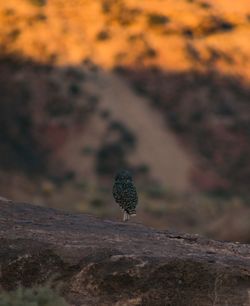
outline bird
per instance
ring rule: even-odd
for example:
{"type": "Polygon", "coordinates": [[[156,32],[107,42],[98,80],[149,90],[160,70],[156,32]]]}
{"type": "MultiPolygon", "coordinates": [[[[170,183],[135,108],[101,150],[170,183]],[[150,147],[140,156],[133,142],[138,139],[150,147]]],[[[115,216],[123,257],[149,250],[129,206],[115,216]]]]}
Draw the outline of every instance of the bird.
{"type": "Polygon", "coordinates": [[[113,187],[113,196],[116,202],[119,204],[123,211],[123,221],[125,222],[129,220],[130,216],[136,216],[136,207],[138,203],[138,197],[135,185],[134,185],[131,173],[127,170],[119,170],[115,177],[115,181],[113,187]]]}

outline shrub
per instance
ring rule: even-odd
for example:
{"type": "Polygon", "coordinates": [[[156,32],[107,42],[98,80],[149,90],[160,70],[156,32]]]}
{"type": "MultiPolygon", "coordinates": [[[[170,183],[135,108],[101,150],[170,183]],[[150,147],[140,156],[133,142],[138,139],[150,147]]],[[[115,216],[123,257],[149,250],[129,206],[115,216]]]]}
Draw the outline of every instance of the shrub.
{"type": "Polygon", "coordinates": [[[104,203],[103,199],[102,199],[98,197],[91,199],[90,203],[93,208],[99,208],[103,206],[104,204],[104,203]]]}
{"type": "Polygon", "coordinates": [[[165,25],[168,21],[169,23],[169,18],[167,16],[155,13],[152,13],[147,16],[148,22],[149,25],[152,26],[158,26],[165,25]]]}
{"type": "Polygon", "coordinates": [[[150,171],[150,170],[149,166],[145,164],[142,164],[136,167],[138,168],[136,169],[137,173],[141,174],[145,174],[144,175],[149,173],[150,171]]]}
{"type": "Polygon", "coordinates": [[[110,110],[106,109],[100,110],[100,114],[99,112],[101,118],[105,119],[109,119],[111,115],[111,114],[110,110]]]}
{"type": "Polygon", "coordinates": [[[162,187],[158,185],[151,185],[147,190],[147,192],[146,190],[148,196],[155,199],[160,199],[164,198],[164,197],[166,193],[165,189],[162,187]]]}
{"type": "Polygon", "coordinates": [[[121,133],[126,130],[126,127],[123,125],[124,124],[118,121],[112,121],[109,125],[109,129],[112,130],[116,130],[121,132],[121,133]]]}
{"type": "Polygon", "coordinates": [[[134,23],[137,17],[141,14],[141,10],[137,8],[129,8],[124,4],[122,0],[103,0],[102,3],[102,12],[106,15],[108,16],[109,20],[117,21],[121,26],[128,26],[134,23]]]}
{"type": "Polygon", "coordinates": [[[119,22],[122,26],[128,26],[132,24],[136,21],[137,16],[139,16],[141,12],[140,9],[134,8],[135,9],[130,9],[124,6],[121,6],[119,13],[117,17],[117,18],[119,22]]]}
{"type": "Polygon", "coordinates": [[[107,30],[103,30],[101,31],[97,34],[96,40],[97,39],[98,41],[102,41],[107,40],[110,38],[110,35],[108,31],[107,30]]]}
{"type": "Polygon", "coordinates": [[[72,79],[75,81],[83,81],[85,79],[85,75],[82,70],[74,68],[75,67],[68,67],[68,68],[64,70],[64,73],[67,78],[72,79]]]}
{"type": "Polygon", "coordinates": [[[117,121],[112,121],[109,126],[109,129],[114,131],[118,131],[120,134],[120,140],[121,144],[124,144],[127,148],[134,148],[136,144],[136,138],[134,134],[122,123],[117,121]]]}
{"type": "Polygon", "coordinates": [[[125,158],[125,152],[123,147],[121,143],[112,143],[110,144],[104,144],[97,153],[96,168],[98,174],[101,175],[108,175],[112,174],[119,168],[126,168],[127,164],[125,158]]]}
{"type": "Polygon", "coordinates": [[[46,21],[47,20],[47,16],[44,14],[40,14],[42,13],[36,15],[36,19],[39,21],[46,21]]]}
{"type": "Polygon", "coordinates": [[[206,2],[201,2],[200,5],[200,7],[204,9],[208,9],[211,8],[211,4],[210,4],[206,2]]]}
{"type": "Polygon", "coordinates": [[[147,91],[144,84],[140,80],[136,80],[133,84],[133,88],[137,94],[142,95],[146,95],[147,93],[147,91]]]}
{"type": "Polygon", "coordinates": [[[74,110],[74,105],[70,102],[72,101],[60,99],[60,97],[56,97],[53,99],[47,101],[45,108],[46,112],[50,115],[48,116],[55,117],[66,116],[72,114],[74,110]]]}
{"type": "Polygon", "coordinates": [[[72,83],[71,85],[70,83],[69,90],[70,94],[75,96],[80,94],[81,90],[80,86],[78,84],[72,83]]]}
{"type": "Polygon", "coordinates": [[[88,95],[88,101],[93,107],[97,106],[97,105],[99,102],[100,98],[98,96],[94,95],[90,95],[89,97],[88,95]]]}
{"type": "Polygon", "coordinates": [[[0,142],[1,150],[0,155],[1,167],[5,169],[9,169],[13,167],[15,169],[28,169],[33,172],[44,170],[46,169],[46,158],[47,154],[38,141],[34,132],[35,128],[32,111],[32,92],[28,83],[24,81],[15,80],[13,76],[19,69],[20,61],[15,62],[4,58],[0,60],[0,70],[5,71],[5,73],[1,75],[0,85],[1,99],[1,106],[0,123],[1,127],[0,142]]]}
{"type": "Polygon", "coordinates": [[[112,175],[117,169],[122,168],[128,168],[128,164],[126,159],[126,155],[135,148],[136,144],[136,138],[132,132],[125,126],[121,122],[115,121],[111,121],[108,130],[108,136],[112,136],[113,141],[105,141],[101,147],[97,152],[96,159],[96,170],[99,175],[112,175]]]}
{"type": "Polygon", "coordinates": [[[52,289],[47,286],[41,287],[42,286],[34,288],[28,288],[18,287],[15,291],[7,292],[0,292],[0,306],[68,306],[64,298],[59,296],[57,292],[53,291],[52,289]]]}
{"type": "Polygon", "coordinates": [[[153,48],[149,47],[149,49],[148,47],[144,54],[145,57],[151,58],[155,58],[157,55],[157,51],[153,48]]]}
{"type": "Polygon", "coordinates": [[[13,16],[15,13],[16,12],[12,9],[10,8],[8,8],[5,10],[4,11],[5,16],[13,16]]]}
{"type": "Polygon", "coordinates": [[[188,37],[189,38],[193,38],[194,34],[192,29],[188,27],[185,27],[182,32],[184,36],[188,37]]]}
{"type": "Polygon", "coordinates": [[[105,15],[106,14],[110,13],[115,2],[113,1],[115,0],[103,0],[102,5],[102,11],[105,15]]]}
{"type": "Polygon", "coordinates": [[[93,148],[90,146],[86,146],[82,148],[81,153],[83,155],[89,156],[93,154],[95,152],[94,148],[93,148]]]}
{"type": "Polygon", "coordinates": [[[216,34],[222,32],[227,32],[233,30],[235,27],[235,25],[229,21],[225,20],[219,16],[210,16],[206,18],[204,18],[196,30],[194,34],[201,37],[216,34]]]}
{"type": "Polygon", "coordinates": [[[35,6],[41,7],[46,5],[47,4],[47,0],[28,0],[28,2],[35,6]]]}
{"type": "Polygon", "coordinates": [[[14,41],[19,37],[21,33],[20,29],[15,29],[11,31],[9,35],[10,38],[14,41]]]}

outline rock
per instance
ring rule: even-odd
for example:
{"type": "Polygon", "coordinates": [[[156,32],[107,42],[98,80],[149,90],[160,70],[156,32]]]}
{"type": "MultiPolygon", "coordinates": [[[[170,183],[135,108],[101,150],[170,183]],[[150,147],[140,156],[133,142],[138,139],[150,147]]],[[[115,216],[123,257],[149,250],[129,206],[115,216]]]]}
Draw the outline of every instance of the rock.
{"type": "Polygon", "coordinates": [[[75,306],[86,305],[177,305],[193,306],[214,305],[221,306],[226,305],[237,306],[250,305],[250,245],[214,241],[195,235],[179,234],[151,229],[140,224],[130,223],[124,223],[98,219],[84,214],[75,214],[42,207],[33,206],[28,204],[0,201],[0,263],[1,267],[0,284],[3,289],[10,290],[21,284],[25,286],[33,286],[39,283],[44,283],[53,276],[56,282],[62,282],[62,293],[70,304],[75,306]]]}

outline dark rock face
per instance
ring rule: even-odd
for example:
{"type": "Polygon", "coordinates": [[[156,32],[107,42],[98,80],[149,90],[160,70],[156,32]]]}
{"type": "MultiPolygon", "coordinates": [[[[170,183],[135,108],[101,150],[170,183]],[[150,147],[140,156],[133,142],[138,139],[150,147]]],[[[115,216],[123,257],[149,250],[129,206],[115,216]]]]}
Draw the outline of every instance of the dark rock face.
{"type": "Polygon", "coordinates": [[[138,224],[128,223],[127,224],[105,220],[101,220],[87,215],[66,213],[47,208],[36,207],[28,204],[0,201],[1,212],[0,217],[0,284],[2,288],[9,290],[20,284],[31,286],[44,282],[54,276],[56,282],[62,282],[62,293],[71,305],[200,305],[215,305],[219,306],[228,305],[250,305],[250,246],[236,243],[226,243],[209,240],[195,235],[179,234],[174,234],[167,231],[157,231],[138,224]]]}

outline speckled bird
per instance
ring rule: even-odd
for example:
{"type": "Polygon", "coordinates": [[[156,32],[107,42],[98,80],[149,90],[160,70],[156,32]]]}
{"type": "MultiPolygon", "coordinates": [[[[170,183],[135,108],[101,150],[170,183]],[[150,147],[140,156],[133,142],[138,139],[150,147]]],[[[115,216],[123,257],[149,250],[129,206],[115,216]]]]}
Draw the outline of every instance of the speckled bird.
{"type": "Polygon", "coordinates": [[[113,195],[115,200],[120,206],[124,212],[123,219],[123,221],[128,221],[130,216],[135,216],[136,214],[136,207],[138,203],[138,197],[136,189],[133,182],[132,176],[130,172],[126,170],[120,170],[115,177],[115,181],[113,187],[113,195]]]}

